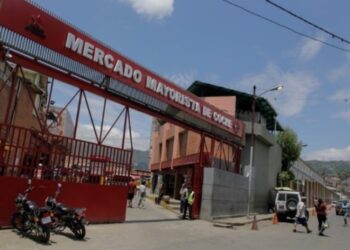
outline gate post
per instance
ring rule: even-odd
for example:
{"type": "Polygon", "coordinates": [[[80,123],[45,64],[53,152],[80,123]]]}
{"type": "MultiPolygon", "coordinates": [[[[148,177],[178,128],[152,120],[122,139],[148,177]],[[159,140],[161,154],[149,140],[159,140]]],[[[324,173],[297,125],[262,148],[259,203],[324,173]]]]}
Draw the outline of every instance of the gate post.
{"type": "Polygon", "coordinates": [[[199,163],[194,165],[192,181],[193,185],[192,186],[193,190],[195,193],[195,199],[192,210],[192,214],[193,218],[198,219],[200,218],[201,201],[202,195],[203,179],[204,167],[203,165],[204,151],[205,136],[202,132],[201,136],[200,145],[199,159],[199,163]]]}

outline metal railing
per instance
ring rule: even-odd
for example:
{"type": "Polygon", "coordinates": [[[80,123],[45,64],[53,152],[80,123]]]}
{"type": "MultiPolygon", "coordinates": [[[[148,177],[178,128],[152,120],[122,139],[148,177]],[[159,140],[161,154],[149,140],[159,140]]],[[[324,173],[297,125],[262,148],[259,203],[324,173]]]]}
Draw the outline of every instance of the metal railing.
{"type": "Polygon", "coordinates": [[[132,151],[103,145],[48,133],[42,133],[32,129],[25,128],[0,124],[0,175],[48,180],[52,180],[81,183],[93,183],[103,185],[114,185],[125,184],[128,180],[130,174],[131,166],[132,151]]]}

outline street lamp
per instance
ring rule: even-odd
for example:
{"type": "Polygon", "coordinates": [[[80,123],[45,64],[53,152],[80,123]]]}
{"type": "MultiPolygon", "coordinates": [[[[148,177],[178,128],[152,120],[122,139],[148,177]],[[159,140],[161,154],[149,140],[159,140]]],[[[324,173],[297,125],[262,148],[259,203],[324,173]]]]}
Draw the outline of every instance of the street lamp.
{"type": "Polygon", "coordinates": [[[256,96],[256,85],[253,86],[253,93],[252,108],[252,112],[251,131],[251,139],[250,154],[249,171],[248,196],[247,213],[247,217],[251,216],[250,215],[250,209],[251,195],[252,175],[252,168],[254,165],[254,153],[255,135],[254,131],[255,119],[255,109],[256,97],[259,97],[268,92],[277,91],[282,90],[284,85],[280,84],[275,87],[264,91],[260,94],[256,96]]]}

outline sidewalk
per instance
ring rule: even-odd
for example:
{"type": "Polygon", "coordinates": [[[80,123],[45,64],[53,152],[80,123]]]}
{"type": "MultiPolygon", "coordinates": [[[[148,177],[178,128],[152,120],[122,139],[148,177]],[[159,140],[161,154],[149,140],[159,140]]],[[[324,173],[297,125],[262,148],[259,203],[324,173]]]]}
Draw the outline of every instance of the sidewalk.
{"type": "MultiPolygon", "coordinates": [[[[254,215],[256,215],[256,222],[270,220],[272,221],[274,214],[255,214],[251,214],[249,218],[245,214],[245,216],[232,217],[213,219],[210,221],[212,222],[214,226],[220,227],[229,228],[236,226],[242,226],[253,223],[254,217],[254,215]]],[[[160,205],[162,207],[178,215],[179,216],[181,215],[179,211],[179,209],[175,209],[169,204],[163,201],[162,201],[160,205]]],[[[154,202],[154,200],[157,195],[155,194],[149,194],[148,193],[147,198],[153,202],[154,202]]]]}
{"type": "MultiPolygon", "coordinates": [[[[249,216],[232,217],[228,218],[214,219],[213,222],[214,226],[228,228],[236,226],[242,226],[253,223],[254,218],[254,214],[253,214],[248,217],[249,216]]],[[[256,222],[270,220],[272,221],[274,214],[256,214],[256,222]]]]}

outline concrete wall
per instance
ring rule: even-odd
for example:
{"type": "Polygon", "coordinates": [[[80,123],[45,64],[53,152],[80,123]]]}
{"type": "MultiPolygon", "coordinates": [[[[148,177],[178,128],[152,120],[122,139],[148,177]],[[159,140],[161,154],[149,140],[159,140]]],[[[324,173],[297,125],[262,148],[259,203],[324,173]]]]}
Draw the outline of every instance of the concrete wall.
{"type": "MultiPolygon", "coordinates": [[[[251,211],[252,212],[266,213],[268,209],[268,194],[270,189],[276,187],[277,174],[281,169],[282,151],[278,144],[276,143],[274,134],[266,130],[262,123],[256,123],[254,132],[255,136],[254,155],[254,169],[252,185],[254,190],[252,199],[253,205],[251,211]]],[[[246,123],[246,131],[245,146],[242,153],[241,161],[243,166],[249,165],[249,161],[251,141],[251,137],[250,133],[251,129],[251,123],[246,123]]]]}
{"type": "Polygon", "coordinates": [[[201,210],[201,219],[211,219],[215,217],[224,217],[245,215],[247,211],[248,193],[248,178],[237,174],[214,168],[204,168],[204,169],[201,210]]]}

